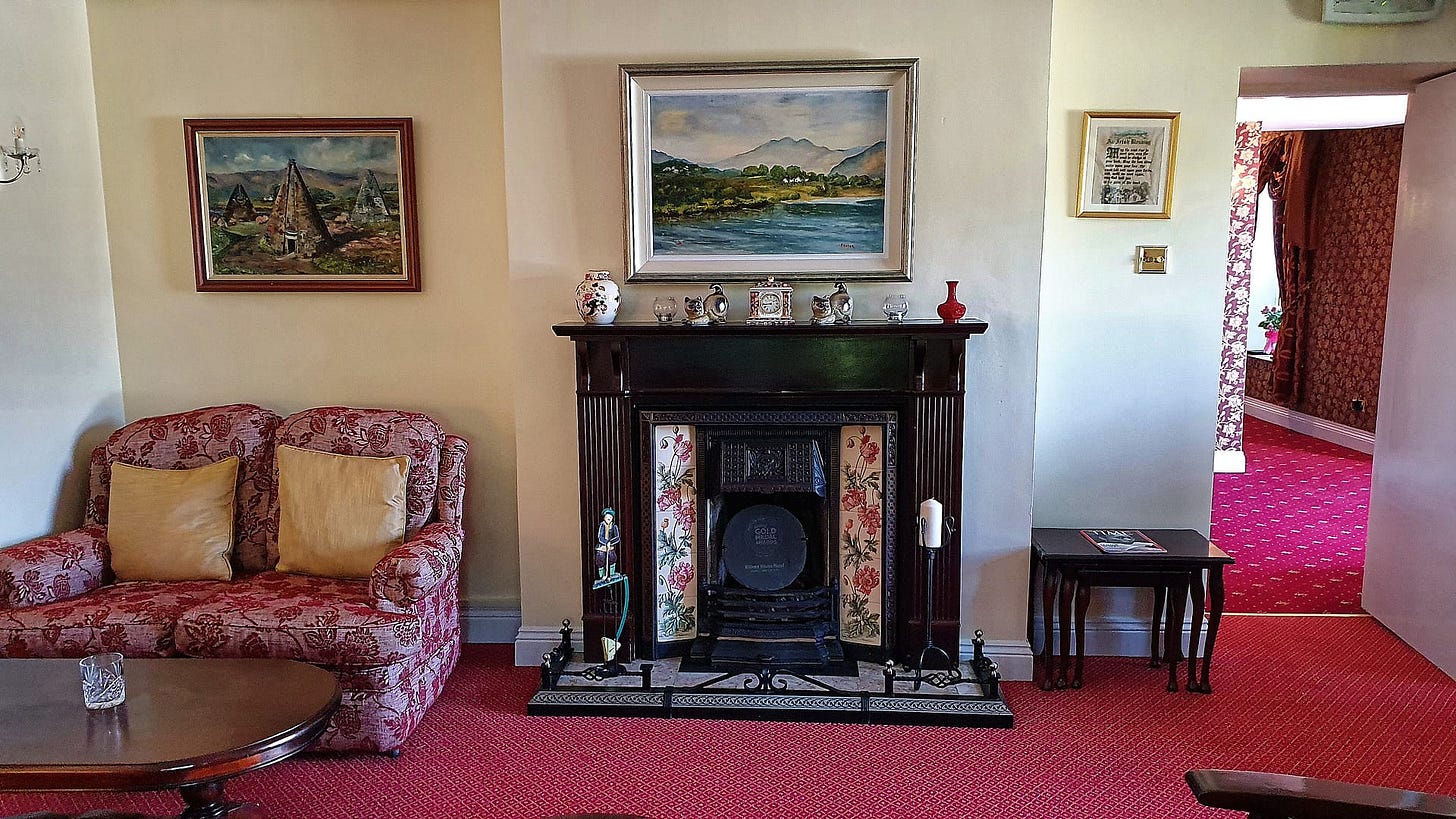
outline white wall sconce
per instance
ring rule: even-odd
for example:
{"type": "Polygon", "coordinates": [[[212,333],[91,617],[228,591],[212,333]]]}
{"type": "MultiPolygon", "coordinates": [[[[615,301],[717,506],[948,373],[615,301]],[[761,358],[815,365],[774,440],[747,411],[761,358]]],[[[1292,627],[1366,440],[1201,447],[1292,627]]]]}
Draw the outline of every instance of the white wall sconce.
{"type": "Polygon", "coordinates": [[[7,184],[19,180],[23,175],[40,170],[38,151],[26,145],[25,138],[25,125],[18,116],[13,123],[13,144],[0,147],[0,184],[7,184]]]}

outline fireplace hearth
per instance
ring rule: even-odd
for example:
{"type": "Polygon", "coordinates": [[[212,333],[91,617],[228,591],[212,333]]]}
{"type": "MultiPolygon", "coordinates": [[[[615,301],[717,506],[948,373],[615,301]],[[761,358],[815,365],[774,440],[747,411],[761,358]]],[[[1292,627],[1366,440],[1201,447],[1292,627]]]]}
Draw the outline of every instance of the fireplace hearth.
{"type": "MultiPolygon", "coordinates": [[[[739,675],[755,676],[773,693],[779,674],[825,690],[855,691],[818,680],[884,676],[886,694],[905,682],[929,635],[971,687],[990,682],[991,690],[939,692],[939,696],[997,698],[994,669],[983,657],[976,669],[960,661],[960,531],[950,537],[935,564],[915,542],[915,513],[921,501],[934,497],[951,510],[961,509],[966,342],[987,329],[985,322],[858,322],[830,327],[722,325],[707,328],[628,322],[611,325],[558,325],[553,330],[576,344],[584,658],[555,654],[542,674],[557,704],[573,697],[559,688],[571,662],[602,663],[602,637],[613,635],[625,612],[626,626],[615,660],[647,689],[666,674],[715,674],[723,679],[693,682],[711,687],[739,675]],[[614,589],[593,589],[597,523],[607,507],[617,511],[621,537],[619,564],[633,591],[627,600],[614,589]]],[[[588,666],[585,679],[602,676],[597,666],[588,666]]]]}

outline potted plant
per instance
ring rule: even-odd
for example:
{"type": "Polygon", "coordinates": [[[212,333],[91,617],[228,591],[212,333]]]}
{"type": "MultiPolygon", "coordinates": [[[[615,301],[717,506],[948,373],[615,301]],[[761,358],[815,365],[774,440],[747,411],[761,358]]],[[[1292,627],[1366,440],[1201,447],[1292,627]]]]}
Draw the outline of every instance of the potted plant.
{"type": "Polygon", "coordinates": [[[1283,316],[1282,311],[1278,306],[1266,306],[1261,309],[1262,319],[1257,325],[1265,330],[1266,341],[1264,349],[1265,354],[1272,354],[1276,348],[1283,316]]]}

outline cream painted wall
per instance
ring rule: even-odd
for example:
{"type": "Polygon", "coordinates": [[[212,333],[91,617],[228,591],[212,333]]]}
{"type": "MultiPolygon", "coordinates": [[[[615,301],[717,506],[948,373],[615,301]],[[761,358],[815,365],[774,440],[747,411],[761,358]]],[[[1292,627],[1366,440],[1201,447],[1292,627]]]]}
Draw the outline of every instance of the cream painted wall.
{"type": "Polygon", "coordinates": [[[84,501],[88,452],[122,421],[121,375],[119,369],[85,7],[81,1],[33,2],[7,3],[0,28],[0,136],[9,145],[11,121],[18,114],[24,117],[31,145],[40,149],[44,171],[0,188],[0,348],[0,449],[6,454],[6,468],[0,472],[0,547],[79,524],[84,501]]]}
{"type": "Polygon", "coordinates": [[[116,315],[128,418],[234,401],[253,401],[286,413],[323,403],[399,407],[425,411],[470,440],[465,596],[477,604],[513,606],[518,599],[511,309],[506,267],[501,139],[499,20],[496,3],[480,0],[352,0],[347,3],[302,3],[285,0],[203,4],[184,0],[92,1],[90,28],[116,296],[116,315]],[[195,293],[181,120],[188,116],[364,116],[413,116],[415,128],[423,292],[416,294],[263,294],[195,293]]]}
{"type": "Polygon", "coordinates": [[[1112,526],[1183,527],[1209,532],[1212,460],[1236,100],[1241,66],[1440,61],[1456,58],[1456,14],[1415,26],[1356,27],[1321,24],[1318,0],[1227,0],[1217,3],[1159,3],[1154,17],[1146,0],[1056,0],[1053,13],[1047,184],[1036,418],[1034,519],[1039,526],[1112,526]],[[1081,112],[1086,109],[1182,111],[1173,211],[1168,221],[1073,219],[1081,112]],[[1167,276],[1137,276],[1131,270],[1135,244],[1167,244],[1170,248],[1167,276]],[[1136,45],[1110,52],[1108,45],[1129,42],[1129,32],[1137,32],[1136,45]]]}
{"type": "MultiPolygon", "coordinates": [[[[916,280],[912,285],[854,285],[860,309],[874,313],[885,294],[901,288],[910,295],[913,316],[930,316],[945,294],[943,279],[961,278],[961,299],[992,328],[970,346],[963,559],[963,629],[983,628],[991,639],[1024,640],[1034,384],[1050,2],[860,2],[748,0],[741,2],[622,0],[505,0],[501,6],[511,281],[517,361],[517,440],[532,453],[518,462],[524,624],[540,627],[580,614],[573,358],[570,342],[552,337],[549,324],[575,319],[570,294],[586,268],[623,269],[623,246],[617,64],[629,62],[918,56],[921,62],[914,236],[916,280]]],[[[654,294],[701,292],[703,286],[626,286],[623,317],[648,319],[654,294]]],[[[729,288],[738,317],[746,304],[743,288],[729,288]]]]}

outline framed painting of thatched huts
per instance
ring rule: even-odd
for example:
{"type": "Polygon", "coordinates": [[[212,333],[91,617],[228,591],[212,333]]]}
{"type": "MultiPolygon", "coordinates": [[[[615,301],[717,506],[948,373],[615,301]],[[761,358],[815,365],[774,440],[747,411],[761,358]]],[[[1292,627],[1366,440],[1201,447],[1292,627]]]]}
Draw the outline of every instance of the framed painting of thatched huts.
{"type": "Polygon", "coordinates": [[[271,119],[184,119],[197,291],[419,291],[420,279],[411,118],[271,119]]]}
{"type": "Polygon", "coordinates": [[[908,59],[632,65],[621,66],[628,279],[636,281],[758,280],[768,275],[791,275],[803,279],[909,280],[917,60],[908,59]]]}

